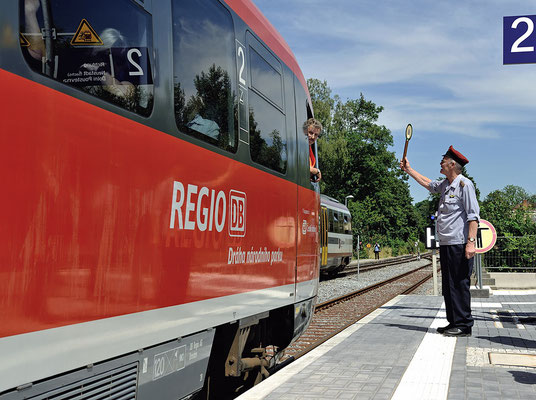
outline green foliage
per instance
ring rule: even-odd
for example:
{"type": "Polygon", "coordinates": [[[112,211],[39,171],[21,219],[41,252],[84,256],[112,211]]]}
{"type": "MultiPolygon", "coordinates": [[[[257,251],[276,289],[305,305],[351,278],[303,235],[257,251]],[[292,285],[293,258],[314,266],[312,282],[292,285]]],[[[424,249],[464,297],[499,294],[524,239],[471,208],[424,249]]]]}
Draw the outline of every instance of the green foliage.
{"type": "Polygon", "coordinates": [[[484,257],[486,267],[498,271],[507,271],[511,269],[532,271],[536,270],[536,224],[531,214],[536,206],[536,196],[530,195],[520,186],[508,185],[504,189],[491,192],[481,204],[481,217],[491,222],[496,229],[499,237],[504,236],[497,243],[484,257]],[[525,200],[527,208],[523,206],[525,200]]]}
{"type": "Polygon", "coordinates": [[[508,185],[502,190],[498,190],[491,192],[481,204],[481,217],[489,221],[493,224],[497,231],[498,236],[504,236],[511,235],[515,236],[532,235],[536,235],[536,225],[527,212],[522,206],[524,200],[528,200],[533,206],[536,202],[530,201],[535,197],[529,195],[524,189],[518,186],[508,185]]]}
{"type": "Polygon", "coordinates": [[[484,264],[488,270],[492,270],[495,272],[508,272],[512,270],[516,270],[516,272],[536,272],[536,235],[529,235],[517,237],[508,235],[499,239],[494,247],[488,252],[484,254],[484,264]]]}
{"type": "Polygon", "coordinates": [[[416,229],[418,216],[412,205],[407,178],[400,170],[394,153],[389,151],[388,147],[393,145],[393,138],[390,131],[384,125],[378,125],[377,121],[383,108],[368,100],[361,94],[358,99],[350,99],[344,102],[337,96],[331,96],[331,90],[326,83],[315,79],[309,79],[308,84],[315,113],[315,117],[321,121],[324,127],[322,136],[318,141],[320,167],[322,172],[321,192],[342,201],[349,195],[355,196],[348,204],[353,218],[353,231],[355,239],[359,233],[364,243],[379,241],[385,244],[392,243],[396,252],[403,248],[402,244],[409,240],[414,241],[418,236],[416,229]]]}

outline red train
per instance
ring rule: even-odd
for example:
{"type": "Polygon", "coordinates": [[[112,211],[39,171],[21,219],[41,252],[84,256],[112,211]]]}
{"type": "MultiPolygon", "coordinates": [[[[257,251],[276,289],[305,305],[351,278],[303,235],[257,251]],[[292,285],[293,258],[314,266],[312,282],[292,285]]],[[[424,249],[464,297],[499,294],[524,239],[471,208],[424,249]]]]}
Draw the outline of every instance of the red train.
{"type": "Polygon", "coordinates": [[[4,193],[0,201],[0,400],[108,394],[106,398],[181,399],[195,393],[208,398],[223,398],[226,391],[261,379],[287,345],[304,331],[311,317],[318,286],[319,264],[319,187],[310,181],[308,143],[301,126],[313,114],[305,80],[290,49],[250,0],[128,0],[77,2],[62,0],[4,0],[0,17],[0,80],[3,91],[0,110],[0,179],[4,193]],[[274,358],[265,353],[274,348],[274,358]]]}

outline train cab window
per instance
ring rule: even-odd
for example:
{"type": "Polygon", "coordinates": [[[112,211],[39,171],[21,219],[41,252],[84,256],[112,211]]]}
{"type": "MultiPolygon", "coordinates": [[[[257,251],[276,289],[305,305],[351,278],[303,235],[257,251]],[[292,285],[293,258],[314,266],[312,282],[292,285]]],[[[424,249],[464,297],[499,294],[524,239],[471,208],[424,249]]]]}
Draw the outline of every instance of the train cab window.
{"type": "Polygon", "coordinates": [[[334,230],[336,233],[338,227],[339,221],[339,213],[335,211],[333,214],[334,226],[334,230]]]}
{"type": "Polygon", "coordinates": [[[235,152],[237,148],[237,100],[235,91],[236,83],[235,45],[233,21],[231,15],[226,8],[216,1],[200,0],[173,0],[173,59],[175,119],[178,129],[182,132],[228,151],[235,152]]]}
{"type": "Polygon", "coordinates": [[[33,69],[58,81],[115,104],[128,110],[146,116],[151,113],[153,101],[153,82],[151,66],[152,42],[152,18],[144,9],[131,0],[127,0],[79,2],[64,0],[43,1],[35,0],[20,0],[20,45],[26,60],[33,69]]]}
{"type": "Polygon", "coordinates": [[[351,220],[350,216],[346,215],[344,215],[344,233],[346,234],[350,234],[351,232],[351,220]]]}
{"type": "Polygon", "coordinates": [[[250,149],[252,160],[257,163],[284,174],[287,167],[287,139],[285,125],[285,116],[282,110],[282,77],[278,69],[279,63],[267,50],[263,49],[262,56],[250,45],[249,49],[250,53],[251,89],[249,93],[249,113],[250,149]]]}

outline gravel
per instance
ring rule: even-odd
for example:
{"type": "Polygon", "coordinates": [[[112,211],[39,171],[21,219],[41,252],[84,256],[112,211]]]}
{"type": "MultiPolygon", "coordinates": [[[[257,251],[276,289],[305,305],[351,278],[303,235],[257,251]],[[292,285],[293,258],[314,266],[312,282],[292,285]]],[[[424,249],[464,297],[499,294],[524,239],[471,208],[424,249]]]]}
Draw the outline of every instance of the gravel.
{"type": "MultiPolygon", "coordinates": [[[[403,264],[389,266],[382,268],[350,275],[345,277],[343,272],[338,277],[330,279],[321,278],[319,287],[317,304],[343,295],[371,285],[425,265],[430,261],[422,259],[420,260],[410,261],[403,264]]],[[[418,289],[411,294],[417,295],[433,295],[433,279],[430,279],[418,289]]],[[[438,272],[438,287],[439,295],[441,295],[441,274],[438,272]]]]}

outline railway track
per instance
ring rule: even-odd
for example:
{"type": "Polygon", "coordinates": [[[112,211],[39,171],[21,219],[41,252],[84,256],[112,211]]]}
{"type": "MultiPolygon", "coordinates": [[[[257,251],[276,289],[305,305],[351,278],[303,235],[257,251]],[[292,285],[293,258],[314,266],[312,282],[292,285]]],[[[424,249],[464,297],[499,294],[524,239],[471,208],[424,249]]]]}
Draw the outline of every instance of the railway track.
{"type": "Polygon", "coordinates": [[[410,293],[432,277],[431,262],[425,265],[410,271],[347,294],[316,305],[314,316],[308,329],[300,338],[287,349],[281,363],[284,364],[297,359],[372,312],[396,296],[410,293]]]}
{"type": "MultiPolygon", "coordinates": [[[[350,265],[345,268],[340,274],[341,276],[345,276],[353,274],[372,270],[382,268],[393,265],[398,265],[402,263],[412,261],[416,259],[416,255],[408,255],[379,261],[369,262],[362,264],[358,268],[357,264],[350,265]]],[[[425,259],[431,259],[431,253],[426,253],[420,256],[425,259]]]]}

